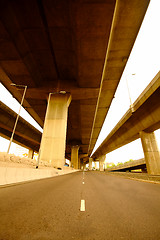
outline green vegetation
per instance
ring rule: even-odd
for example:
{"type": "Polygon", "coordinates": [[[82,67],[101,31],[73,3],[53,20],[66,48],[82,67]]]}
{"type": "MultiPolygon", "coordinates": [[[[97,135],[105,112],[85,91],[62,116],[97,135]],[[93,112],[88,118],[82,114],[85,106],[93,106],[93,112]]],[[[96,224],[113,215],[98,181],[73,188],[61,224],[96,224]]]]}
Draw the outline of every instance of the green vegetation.
{"type": "Polygon", "coordinates": [[[122,162],[118,162],[117,165],[118,166],[119,165],[123,165],[123,163],[122,162]]]}
{"type": "Polygon", "coordinates": [[[107,168],[111,168],[117,166],[113,163],[111,163],[107,165],[107,168]]]}
{"type": "Polygon", "coordinates": [[[131,159],[123,163],[122,162],[118,162],[117,164],[112,163],[108,163],[107,166],[107,168],[112,168],[117,166],[122,165],[126,163],[128,163],[133,161],[135,160],[131,159]]]}
{"type": "Polygon", "coordinates": [[[131,160],[124,162],[127,163],[134,161],[133,159],[129,159],[131,160]]]}

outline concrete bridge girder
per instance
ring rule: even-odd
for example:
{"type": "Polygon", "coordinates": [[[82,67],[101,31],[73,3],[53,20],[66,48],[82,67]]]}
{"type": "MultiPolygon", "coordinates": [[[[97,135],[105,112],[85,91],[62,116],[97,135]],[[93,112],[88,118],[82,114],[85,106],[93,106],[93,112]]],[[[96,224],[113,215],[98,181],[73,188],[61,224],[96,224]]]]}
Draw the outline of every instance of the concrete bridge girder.
{"type": "Polygon", "coordinates": [[[150,83],[133,104],[133,108],[128,110],[100,146],[95,152],[92,157],[97,158],[114,150],[139,138],[141,138],[143,148],[146,161],[147,169],[150,174],[160,174],[160,157],[159,152],[153,130],[160,128],[160,103],[159,105],[160,99],[160,72],[159,72],[150,83]]]}

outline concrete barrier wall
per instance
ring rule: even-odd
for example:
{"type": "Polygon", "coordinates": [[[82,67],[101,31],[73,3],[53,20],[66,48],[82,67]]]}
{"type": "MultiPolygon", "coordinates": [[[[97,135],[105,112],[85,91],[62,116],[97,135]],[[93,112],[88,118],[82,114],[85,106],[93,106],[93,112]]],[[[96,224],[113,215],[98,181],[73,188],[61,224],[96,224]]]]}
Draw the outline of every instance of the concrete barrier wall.
{"type": "MultiPolygon", "coordinates": [[[[24,165],[28,166],[26,165],[31,166],[36,166],[37,162],[36,159],[33,159],[25,157],[16,156],[13,154],[8,154],[5,152],[0,152],[0,164],[1,162],[16,163],[20,165],[20,166],[24,164],[24,165]]],[[[51,164],[47,162],[41,162],[40,161],[39,166],[51,167],[51,164]]]]}
{"type": "Polygon", "coordinates": [[[13,167],[0,167],[0,183],[1,187],[3,185],[17,183],[34,180],[39,179],[47,178],[51,177],[55,177],[61,175],[72,173],[76,172],[78,170],[73,170],[70,168],[62,170],[50,169],[38,169],[13,167]]]}
{"type": "Polygon", "coordinates": [[[66,167],[65,166],[63,170],[58,170],[54,168],[50,167],[41,166],[40,165],[38,169],[35,168],[36,164],[35,165],[35,160],[31,160],[26,158],[22,158],[12,155],[4,153],[0,153],[0,186],[10,184],[17,183],[34,180],[52,177],[56,177],[57,176],[76,172],[77,170],[73,170],[72,168],[66,167]]]}

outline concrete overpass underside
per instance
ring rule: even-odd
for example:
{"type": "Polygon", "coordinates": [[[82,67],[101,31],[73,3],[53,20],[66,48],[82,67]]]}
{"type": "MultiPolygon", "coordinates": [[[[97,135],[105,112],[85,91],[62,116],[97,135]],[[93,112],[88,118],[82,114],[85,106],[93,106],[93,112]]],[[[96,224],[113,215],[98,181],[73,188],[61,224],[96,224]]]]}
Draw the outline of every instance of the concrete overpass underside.
{"type": "Polygon", "coordinates": [[[137,0],[101,0],[64,0],[60,1],[40,0],[16,0],[12,1],[6,0],[1,0],[0,5],[0,78],[2,83],[12,94],[17,100],[21,100],[23,89],[20,90],[10,85],[11,83],[27,85],[28,89],[25,98],[24,107],[43,128],[49,94],[50,92],[55,96],[70,95],[72,99],[71,103],[67,102],[68,110],[67,132],[66,142],[66,156],[71,157],[71,152],[72,146],[79,146],[79,153],[90,155],[94,147],[116,90],[140,27],[150,0],[141,1],[137,0]]]}
{"type": "Polygon", "coordinates": [[[96,159],[114,150],[139,138],[141,138],[143,148],[147,167],[148,167],[148,172],[155,174],[160,174],[160,157],[154,134],[154,131],[160,128],[160,71],[158,73],[146,88],[137,99],[126,113],[121,119],[110,133],[95,152],[92,157],[96,159]],[[149,165],[153,165],[154,171],[150,170],[151,166],[149,165]]]}

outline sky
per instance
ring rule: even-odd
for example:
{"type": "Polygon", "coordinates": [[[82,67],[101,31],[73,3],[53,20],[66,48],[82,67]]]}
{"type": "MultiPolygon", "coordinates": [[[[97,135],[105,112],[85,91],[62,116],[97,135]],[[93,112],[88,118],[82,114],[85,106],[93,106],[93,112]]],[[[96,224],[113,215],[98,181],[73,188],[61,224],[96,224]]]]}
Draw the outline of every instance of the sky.
{"type": "MultiPolygon", "coordinates": [[[[160,0],[151,0],[150,4],[145,17],[137,38],[130,56],[128,62],[124,71],[119,85],[116,92],[107,116],[97,142],[93,151],[94,152],[98,146],[99,146],[121,118],[129,108],[130,104],[129,95],[133,104],[136,99],[141,93],[154,77],[160,70],[160,33],[159,29],[160,17],[159,11],[160,7],[160,0]],[[128,84],[128,90],[127,87],[127,82],[128,84]]],[[[140,139],[137,140],[118,149],[106,155],[106,162],[113,162],[115,163],[128,161],[130,159],[139,159],[144,157],[140,139]]],[[[6,91],[2,84],[0,84],[0,100],[16,112],[19,110],[19,105],[17,101],[6,91]]],[[[42,132],[43,131],[39,125],[34,121],[23,108],[20,115],[26,119],[38,129],[42,132]]],[[[0,151],[7,152],[9,141],[0,137],[0,151]]],[[[160,148],[160,130],[158,130],[155,132],[159,148],[160,148]]],[[[16,150],[16,144],[13,143],[10,152],[14,153],[16,150]]]]}

